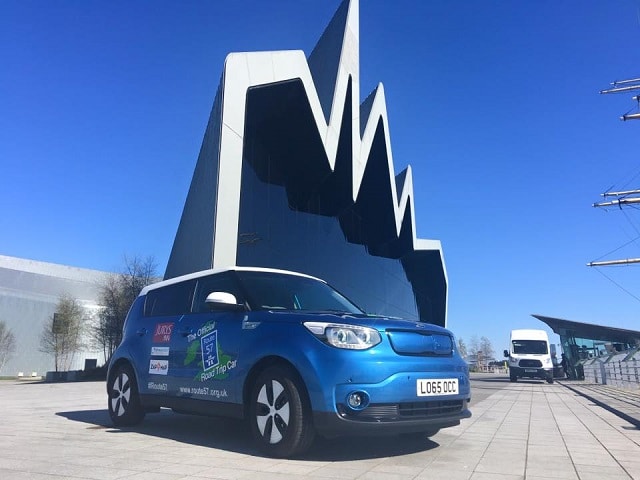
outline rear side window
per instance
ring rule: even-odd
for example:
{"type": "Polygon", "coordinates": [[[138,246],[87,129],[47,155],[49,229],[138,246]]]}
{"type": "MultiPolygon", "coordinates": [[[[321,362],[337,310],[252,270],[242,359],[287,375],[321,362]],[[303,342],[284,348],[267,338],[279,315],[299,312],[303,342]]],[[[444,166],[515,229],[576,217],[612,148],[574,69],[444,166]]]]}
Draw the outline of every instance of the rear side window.
{"type": "Polygon", "coordinates": [[[144,316],[165,316],[186,314],[190,312],[192,303],[195,284],[196,280],[192,280],[184,282],[178,283],[149,291],[147,294],[144,311],[144,316]]]}

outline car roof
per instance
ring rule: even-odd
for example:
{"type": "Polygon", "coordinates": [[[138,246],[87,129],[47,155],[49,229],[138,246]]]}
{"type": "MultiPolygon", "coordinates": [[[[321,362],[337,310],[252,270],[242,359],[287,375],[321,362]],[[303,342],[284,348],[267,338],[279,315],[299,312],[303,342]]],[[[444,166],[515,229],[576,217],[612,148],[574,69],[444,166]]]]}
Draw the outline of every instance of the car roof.
{"type": "Polygon", "coordinates": [[[172,278],[151,284],[144,287],[141,291],[139,295],[140,296],[146,295],[149,291],[166,286],[218,273],[222,273],[228,271],[248,271],[274,273],[299,276],[327,283],[322,279],[305,274],[297,272],[279,269],[260,267],[229,266],[221,268],[211,269],[195,272],[172,278]]]}

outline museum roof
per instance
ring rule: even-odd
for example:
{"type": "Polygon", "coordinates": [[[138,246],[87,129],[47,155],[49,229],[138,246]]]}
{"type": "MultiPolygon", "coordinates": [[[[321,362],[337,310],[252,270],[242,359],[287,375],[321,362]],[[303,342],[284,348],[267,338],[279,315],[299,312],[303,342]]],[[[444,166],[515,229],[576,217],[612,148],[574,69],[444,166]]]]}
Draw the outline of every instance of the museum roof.
{"type": "Polygon", "coordinates": [[[631,330],[595,324],[586,323],[551,317],[535,314],[532,316],[545,323],[558,335],[571,335],[578,338],[625,343],[632,343],[640,342],[640,331],[631,330]]]}

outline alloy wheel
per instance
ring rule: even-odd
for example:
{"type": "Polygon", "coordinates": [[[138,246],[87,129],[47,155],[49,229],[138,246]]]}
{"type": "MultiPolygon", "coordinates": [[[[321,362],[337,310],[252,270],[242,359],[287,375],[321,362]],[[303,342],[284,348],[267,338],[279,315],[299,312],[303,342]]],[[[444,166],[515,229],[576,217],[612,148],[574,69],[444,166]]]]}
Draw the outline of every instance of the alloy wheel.
{"type": "Polygon", "coordinates": [[[124,372],[120,372],[114,381],[112,388],[111,403],[111,409],[119,418],[126,413],[130,402],[130,398],[131,392],[129,376],[124,372]]]}
{"type": "Polygon", "coordinates": [[[271,444],[277,444],[283,439],[289,424],[290,418],[290,410],[289,399],[284,387],[281,383],[274,379],[262,385],[257,398],[256,420],[259,431],[264,440],[271,444]]]}

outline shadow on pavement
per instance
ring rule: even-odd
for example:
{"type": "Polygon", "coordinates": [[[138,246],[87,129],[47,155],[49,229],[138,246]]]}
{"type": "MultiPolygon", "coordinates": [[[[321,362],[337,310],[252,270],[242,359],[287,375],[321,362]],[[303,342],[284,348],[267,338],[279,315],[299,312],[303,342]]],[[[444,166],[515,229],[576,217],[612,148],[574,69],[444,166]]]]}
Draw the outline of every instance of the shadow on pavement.
{"type": "MultiPolygon", "coordinates": [[[[70,420],[87,424],[87,429],[104,429],[107,433],[116,434],[131,432],[173,440],[182,443],[213,448],[238,453],[256,456],[265,456],[255,447],[245,422],[232,419],[178,414],[163,408],[160,413],[148,414],[141,424],[134,427],[120,428],[113,426],[106,409],[59,412],[55,414],[70,420]]],[[[309,451],[296,458],[299,460],[336,462],[398,456],[434,449],[440,445],[426,437],[420,438],[413,436],[382,436],[378,437],[348,437],[329,440],[317,437],[309,451]]]]}
{"type": "Polygon", "coordinates": [[[477,375],[471,377],[472,382],[493,383],[510,383],[508,377],[504,377],[490,376],[485,377],[477,375]]]}
{"type": "Polygon", "coordinates": [[[510,379],[507,377],[504,378],[500,377],[490,377],[486,378],[478,377],[473,377],[472,379],[474,383],[488,383],[511,384],[515,385],[520,384],[543,384],[547,383],[546,380],[536,379],[524,379],[520,378],[515,382],[510,382],[510,379]]]}
{"type": "Polygon", "coordinates": [[[93,424],[94,427],[101,427],[108,428],[112,426],[107,409],[101,410],[89,410],[65,412],[57,412],[56,415],[75,421],[85,423],[93,424]]]}

